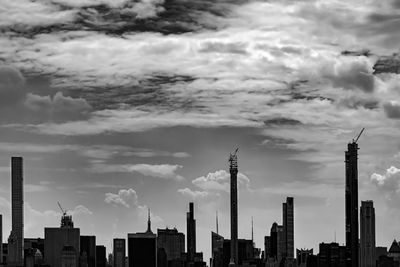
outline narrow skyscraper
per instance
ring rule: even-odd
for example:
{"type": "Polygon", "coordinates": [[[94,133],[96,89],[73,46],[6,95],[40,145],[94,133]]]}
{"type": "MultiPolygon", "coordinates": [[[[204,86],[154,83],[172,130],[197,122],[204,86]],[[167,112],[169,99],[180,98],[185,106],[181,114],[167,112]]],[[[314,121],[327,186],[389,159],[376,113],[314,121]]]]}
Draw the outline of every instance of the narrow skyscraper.
{"type": "Polygon", "coordinates": [[[231,253],[230,266],[234,266],[238,264],[238,209],[237,202],[238,204],[237,195],[237,176],[238,170],[237,153],[238,149],[236,149],[235,153],[230,155],[229,159],[230,167],[230,194],[230,200],[231,208],[230,206],[231,214],[231,253]]]}
{"type": "Polygon", "coordinates": [[[0,265],[2,264],[3,260],[3,225],[2,214],[0,214],[0,265]]]}
{"type": "Polygon", "coordinates": [[[360,211],[360,263],[362,267],[376,267],[376,256],[375,250],[376,252],[375,235],[375,212],[373,204],[373,201],[362,201],[360,211]]]}
{"type": "Polygon", "coordinates": [[[359,267],[359,251],[358,244],[359,240],[358,236],[358,146],[357,142],[362,133],[364,129],[363,129],[356,139],[349,143],[348,144],[348,149],[345,153],[345,178],[346,182],[345,193],[345,212],[346,254],[346,266],[351,267],[359,267]]]}
{"type": "Polygon", "coordinates": [[[285,250],[284,255],[286,266],[293,266],[294,258],[294,204],[293,197],[287,197],[286,203],[283,203],[283,226],[284,232],[285,246],[285,250]]]}
{"type": "Polygon", "coordinates": [[[23,157],[11,157],[11,179],[12,213],[12,228],[8,242],[8,247],[9,251],[8,256],[8,261],[10,266],[24,266],[23,250],[24,252],[23,217],[23,157]]]}
{"type": "Polygon", "coordinates": [[[196,221],[194,218],[194,203],[190,201],[189,206],[189,212],[187,212],[187,257],[188,257],[187,261],[190,262],[194,262],[194,260],[196,252],[196,221]]]}

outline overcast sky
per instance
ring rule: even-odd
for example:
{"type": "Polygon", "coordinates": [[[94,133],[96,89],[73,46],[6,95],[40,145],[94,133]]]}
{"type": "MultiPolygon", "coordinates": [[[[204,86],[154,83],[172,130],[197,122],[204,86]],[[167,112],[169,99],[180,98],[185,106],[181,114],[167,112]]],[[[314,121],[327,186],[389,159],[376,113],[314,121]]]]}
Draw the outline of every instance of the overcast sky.
{"type": "Polygon", "coordinates": [[[297,0],[235,0],[2,0],[0,11],[0,205],[3,216],[3,241],[7,240],[10,230],[10,156],[24,156],[25,237],[44,237],[44,227],[58,227],[61,215],[57,200],[73,215],[75,226],[81,228],[81,234],[97,236],[97,243],[111,248],[112,238],[146,230],[146,209],[151,208],[153,228],[176,227],[186,234],[186,213],[189,201],[195,201],[198,250],[205,252],[205,262],[210,255],[210,231],[215,229],[215,212],[219,212],[220,234],[230,238],[228,155],[239,146],[239,238],[251,238],[251,216],[254,216],[255,238],[257,247],[263,247],[263,237],[268,234],[273,222],[282,223],[282,204],[288,196],[293,196],[295,205],[295,248],[318,248],[319,242],[333,242],[335,230],[339,244],[344,242],[344,155],[348,143],[365,126],[366,131],[359,141],[359,199],[375,201],[377,245],[389,246],[394,238],[400,238],[398,225],[400,196],[400,58],[392,55],[399,52],[400,34],[400,1],[350,0],[297,0]]]}

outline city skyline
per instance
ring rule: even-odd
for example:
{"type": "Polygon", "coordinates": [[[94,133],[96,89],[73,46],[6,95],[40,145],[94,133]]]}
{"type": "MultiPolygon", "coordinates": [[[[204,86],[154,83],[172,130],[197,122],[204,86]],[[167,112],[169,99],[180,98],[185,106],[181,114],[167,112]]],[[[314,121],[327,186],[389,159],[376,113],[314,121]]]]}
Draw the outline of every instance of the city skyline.
{"type": "Polygon", "coordinates": [[[391,222],[400,220],[400,138],[400,113],[399,0],[382,1],[254,0],[136,0],[4,0],[0,12],[0,210],[2,215],[3,242],[7,242],[11,230],[10,157],[24,157],[24,237],[44,237],[44,227],[59,227],[62,214],[57,202],[71,214],[82,235],[96,235],[96,241],[111,250],[113,238],[127,238],[126,233],[146,232],[147,211],[150,207],[153,229],[176,228],[185,234],[187,203],[195,202],[197,251],[203,251],[205,260],[211,256],[210,231],[216,231],[216,212],[218,212],[219,235],[230,239],[230,189],[229,154],[239,147],[238,198],[238,239],[250,239],[254,220],[254,240],[258,248],[264,248],[264,240],[274,222],[281,224],[283,202],[291,195],[295,202],[294,250],[303,248],[318,251],[320,242],[329,243],[335,239],[341,245],[345,243],[345,173],[344,152],[363,127],[367,128],[358,142],[358,210],[362,201],[373,200],[376,220],[376,246],[389,246],[394,238],[400,239],[399,228],[391,222]]]}

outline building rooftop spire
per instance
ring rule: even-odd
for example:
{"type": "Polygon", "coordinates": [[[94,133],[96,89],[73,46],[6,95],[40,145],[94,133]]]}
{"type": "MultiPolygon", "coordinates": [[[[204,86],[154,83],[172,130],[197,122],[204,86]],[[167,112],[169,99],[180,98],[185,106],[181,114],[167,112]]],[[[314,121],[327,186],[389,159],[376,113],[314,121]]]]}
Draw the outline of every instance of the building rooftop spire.
{"type": "Polygon", "coordinates": [[[150,212],[150,208],[148,208],[148,218],[147,225],[147,229],[146,233],[152,233],[151,228],[151,221],[150,212]]]}

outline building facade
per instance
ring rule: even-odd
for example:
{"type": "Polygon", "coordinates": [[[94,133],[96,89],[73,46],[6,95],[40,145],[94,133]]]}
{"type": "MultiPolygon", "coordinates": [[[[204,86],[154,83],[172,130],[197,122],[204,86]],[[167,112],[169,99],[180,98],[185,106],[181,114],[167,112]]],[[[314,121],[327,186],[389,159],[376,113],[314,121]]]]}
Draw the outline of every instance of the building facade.
{"type": "Polygon", "coordinates": [[[171,229],[165,228],[167,229],[157,229],[157,245],[158,251],[163,250],[166,255],[166,263],[173,261],[181,260],[182,255],[185,251],[185,234],[178,232],[177,228],[171,229]]]}
{"type": "Polygon", "coordinates": [[[96,248],[96,267],[106,267],[107,260],[106,257],[106,247],[102,245],[97,245],[96,248]]]}
{"type": "Polygon", "coordinates": [[[126,250],[126,246],[125,239],[117,238],[113,240],[113,267],[125,267],[126,250]]]}
{"type": "Polygon", "coordinates": [[[236,150],[234,154],[230,154],[229,162],[230,162],[229,168],[230,174],[230,203],[231,231],[231,264],[236,265],[238,264],[238,209],[237,186],[238,163],[237,159],[236,150]]]}
{"type": "Polygon", "coordinates": [[[194,262],[194,258],[196,253],[196,221],[194,218],[194,203],[190,201],[189,206],[189,212],[187,212],[187,261],[190,262],[194,262]]]}
{"type": "Polygon", "coordinates": [[[11,157],[11,181],[12,213],[12,229],[8,241],[8,264],[11,266],[24,266],[24,260],[23,253],[24,249],[23,244],[24,244],[23,221],[23,202],[23,157],[11,157]]]}
{"type": "Polygon", "coordinates": [[[373,201],[361,201],[360,216],[360,266],[367,267],[376,267],[376,254],[375,231],[375,212],[373,204],[373,201]]]}
{"type": "Polygon", "coordinates": [[[96,237],[94,236],[80,236],[80,255],[83,256],[83,254],[86,254],[87,264],[88,267],[96,267],[96,237]]]}
{"type": "Polygon", "coordinates": [[[285,246],[283,254],[283,258],[285,259],[285,266],[289,267],[293,266],[294,260],[294,201],[293,197],[287,197],[287,199],[285,203],[283,203],[283,228],[284,234],[285,246]]]}

